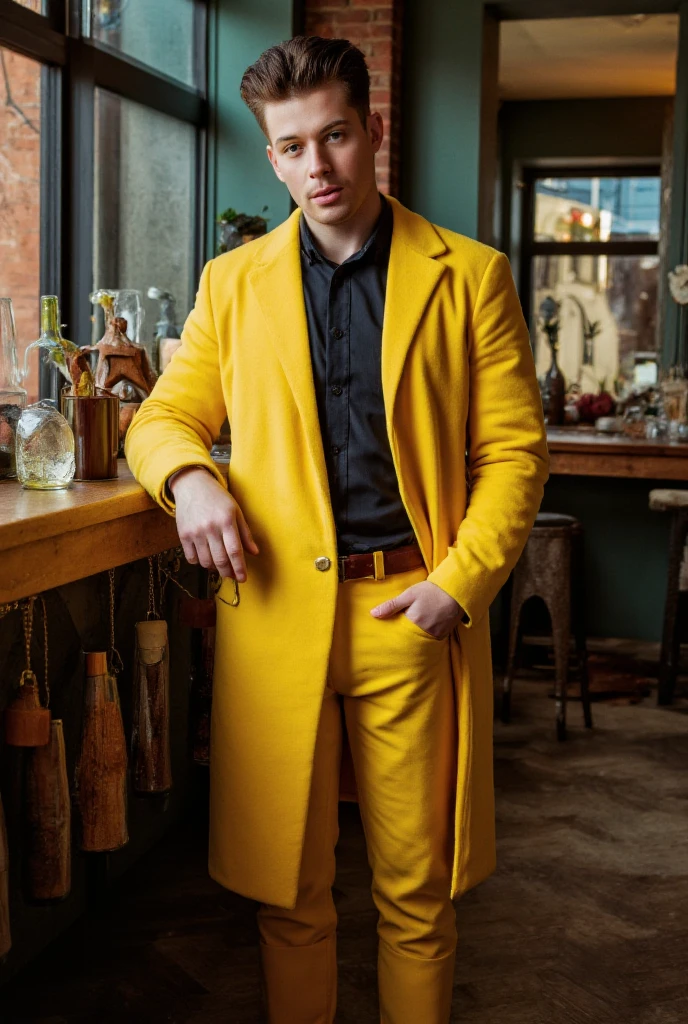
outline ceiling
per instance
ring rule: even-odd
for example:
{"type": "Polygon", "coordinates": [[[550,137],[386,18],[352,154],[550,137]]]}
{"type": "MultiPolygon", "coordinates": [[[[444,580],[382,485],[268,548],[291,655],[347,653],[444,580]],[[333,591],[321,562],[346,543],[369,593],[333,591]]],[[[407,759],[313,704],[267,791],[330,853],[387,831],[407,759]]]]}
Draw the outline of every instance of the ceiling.
{"type": "Polygon", "coordinates": [[[500,30],[500,95],[506,100],[671,95],[675,90],[675,69],[678,32],[678,15],[665,14],[501,22],[500,30]]]}

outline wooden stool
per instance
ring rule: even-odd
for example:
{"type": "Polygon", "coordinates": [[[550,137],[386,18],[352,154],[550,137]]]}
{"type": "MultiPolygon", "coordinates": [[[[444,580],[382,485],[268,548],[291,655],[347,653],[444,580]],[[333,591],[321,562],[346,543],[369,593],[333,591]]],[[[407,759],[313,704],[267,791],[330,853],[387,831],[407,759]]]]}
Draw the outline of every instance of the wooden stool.
{"type": "Polygon", "coordinates": [[[686,549],[686,542],[688,535],[688,490],[656,489],[649,493],[649,508],[658,511],[668,511],[672,512],[667,587],[659,672],[657,705],[669,705],[673,699],[680,653],[679,609],[682,595],[688,591],[688,553],[686,549]]]}
{"type": "Polygon", "coordinates": [[[506,670],[503,682],[501,717],[503,722],[509,723],[512,684],[519,648],[520,617],[523,605],[530,597],[537,596],[543,599],[550,615],[555,659],[555,691],[557,739],[566,739],[566,705],[570,640],[572,628],[576,644],[585,726],[592,729],[587,669],[587,654],[584,615],[583,530],[580,522],[572,516],[550,513],[539,513],[523,552],[514,570],[509,627],[509,643],[506,670]]]}

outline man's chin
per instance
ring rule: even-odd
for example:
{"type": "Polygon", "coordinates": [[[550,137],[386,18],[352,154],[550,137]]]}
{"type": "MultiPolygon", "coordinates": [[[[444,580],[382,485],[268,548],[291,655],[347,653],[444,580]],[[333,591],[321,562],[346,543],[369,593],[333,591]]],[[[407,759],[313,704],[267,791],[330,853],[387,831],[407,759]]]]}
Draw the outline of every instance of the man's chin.
{"type": "Polygon", "coordinates": [[[334,225],[342,223],[349,219],[352,213],[350,204],[343,199],[331,206],[321,206],[306,199],[305,209],[311,219],[318,223],[325,225],[334,225]]]}

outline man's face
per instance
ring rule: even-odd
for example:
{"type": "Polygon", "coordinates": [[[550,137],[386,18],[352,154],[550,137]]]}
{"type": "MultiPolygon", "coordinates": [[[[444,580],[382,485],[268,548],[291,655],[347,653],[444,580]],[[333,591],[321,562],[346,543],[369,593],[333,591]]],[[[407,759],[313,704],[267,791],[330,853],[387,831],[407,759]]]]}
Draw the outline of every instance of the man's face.
{"type": "Polygon", "coordinates": [[[345,87],[339,83],[333,83],[299,96],[265,105],[264,115],[269,142],[267,149],[268,156],[279,179],[285,183],[296,204],[316,222],[325,225],[343,224],[357,212],[375,185],[374,155],[379,150],[383,135],[382,118],[378,113],[368,114],[366,128],[362,123],[357,111],[348,105],[345,87]]]}

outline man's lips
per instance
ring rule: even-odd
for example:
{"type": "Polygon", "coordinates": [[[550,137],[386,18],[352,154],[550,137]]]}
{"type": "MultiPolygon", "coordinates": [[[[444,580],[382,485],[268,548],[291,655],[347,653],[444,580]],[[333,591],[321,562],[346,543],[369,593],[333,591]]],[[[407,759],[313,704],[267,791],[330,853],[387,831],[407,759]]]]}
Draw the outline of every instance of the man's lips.
{"type": "Polygon", "coordinates": [[[334,202],[338,198],[343,188],[338,186],[333,186],[326,189],[320,190],[310,196],[311,200],[319,205],[327,205],[334,202]]]}

